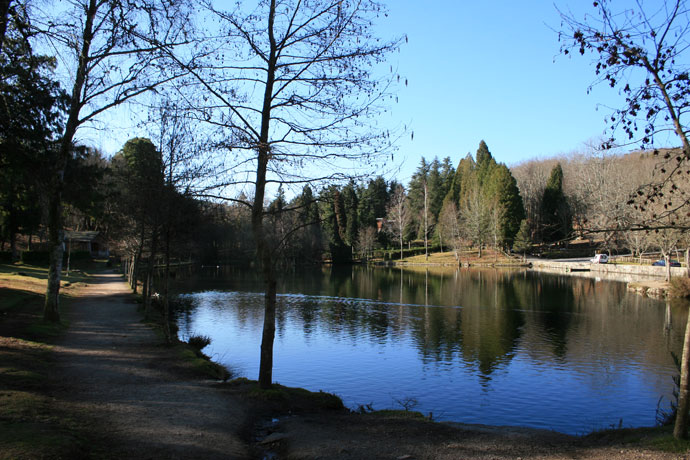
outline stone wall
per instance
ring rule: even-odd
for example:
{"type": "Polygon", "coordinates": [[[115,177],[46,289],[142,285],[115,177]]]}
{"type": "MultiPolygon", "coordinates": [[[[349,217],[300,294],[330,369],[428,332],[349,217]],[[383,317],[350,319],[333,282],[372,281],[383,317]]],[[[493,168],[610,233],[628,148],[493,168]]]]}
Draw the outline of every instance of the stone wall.
{"type": "MultiPolygon", "coordinates": [[[[538,261],[532,260],[532,265],[533,269],[554,273],[569,273],[576,275],[595,277],[599,277],[611,280],[616,280],[626,282],[631,282],[650,278],[663,280],[666,275],[666,267],[646,265],[608,264],[594,264],[587,262],[570,262],[538,261]]],[[[683,267],[671,267],[671,275],[675,277],[687,276],[687,269],[683,267]]]]}

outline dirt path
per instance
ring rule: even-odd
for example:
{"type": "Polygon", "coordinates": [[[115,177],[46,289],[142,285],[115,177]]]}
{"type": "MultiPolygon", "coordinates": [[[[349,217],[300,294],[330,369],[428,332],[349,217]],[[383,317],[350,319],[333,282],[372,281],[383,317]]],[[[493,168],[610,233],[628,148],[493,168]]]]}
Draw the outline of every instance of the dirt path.
{"type": "Polygon", "coordinates": [[[104,442],[113,448],[105,455],[122,458],[205,458],[249,458],[247,447],[239,437],[245,411],[241,403],[218,390],[214,382],[186,379],[170,371],[169,362],[176,360],[169,349],[160,345],[160,340],[151,328],[142,323],[126,284],[118,274],[95,275],[78,300],[70,307],[67,318],[71,326],[56,347],[58,380],[57,394],[72,410],[85,415],[102,434],[104,442]]]}

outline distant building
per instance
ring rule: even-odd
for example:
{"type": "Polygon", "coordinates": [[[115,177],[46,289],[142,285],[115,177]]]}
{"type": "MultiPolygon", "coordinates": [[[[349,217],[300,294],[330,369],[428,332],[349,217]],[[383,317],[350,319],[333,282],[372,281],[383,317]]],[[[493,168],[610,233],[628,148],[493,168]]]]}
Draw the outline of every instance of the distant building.
{"type": "Polygon", "coordinates": [[[71,252],[82,251],[88,251],[93,258],[105,258],[110,256],[109,251],[108,244],[102,236],[100,232],[96,231],[74,231],[66,230],[65,232],[64,241],[66,249],[71,252]]]}

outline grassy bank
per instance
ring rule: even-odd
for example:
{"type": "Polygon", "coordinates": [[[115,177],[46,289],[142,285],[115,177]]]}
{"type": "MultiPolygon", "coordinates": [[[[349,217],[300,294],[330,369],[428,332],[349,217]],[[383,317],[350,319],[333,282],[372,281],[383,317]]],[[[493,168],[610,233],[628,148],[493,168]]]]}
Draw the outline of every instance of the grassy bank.
{"type": "MultiPolygon", "coordinates": [[[[48,324],[42,321],[43,302],[47,276],[47,268],[21,264],[1,264],[0,269],[0,459],[67,458],[82,456],[85,443],[84,428],[78,418],[61,410],[52,396],[52,389],[56,383],[52,378],[54,363],[52,344],[68,324],[48,324]]],[[[70,299],[78,295],[78,288],[88,281],[88,273],[73,271],[63,282],[62,309],[69,308],[70,299]]]]}
{"type": "Polygon", "coordinates": [[[501,252],[491,249],[482,250],[482,257],[480,257],[477,250],[469,250],[458,252],[457,258],[455,253],[451,251],[430,253],[428,258],[424,255],[418,255],[405,258],[399,261],[394,261],[395,264],[408,265],[441,265],[456,266],[460,265],[467,266],[515,266],[523,264],[521,257],[510,257],[501,252]]]}

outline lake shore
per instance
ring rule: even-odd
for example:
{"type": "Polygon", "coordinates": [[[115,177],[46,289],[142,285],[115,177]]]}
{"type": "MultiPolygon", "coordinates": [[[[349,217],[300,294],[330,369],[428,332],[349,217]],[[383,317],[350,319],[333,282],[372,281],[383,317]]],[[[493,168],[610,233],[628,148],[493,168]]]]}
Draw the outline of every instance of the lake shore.
{"type": "MultiPolygon", "coordinates": [[[[394,411],[355,413],[336,406],[331,398],[304,390],[276,388],[267,392],[258,391],[254,382],[241,379],[225,383],[209,379],[195,363],[195,357],[164,345],[154,329],[141,322],[136,303],[121,278],[114,275],[85,277],[65,289],[71,296],[65,316],[70,318],[69,328],[49,337],[25,332],[40,310],[40,299],[29,309],[3,311],[1,332],[4,362],[12,354],[16,371],[23,363],[35,365],[35,353],[46,354],[43,366],[32,371],[40,374],[29,389],[33,396],[23,411],[7,413],[7,404],[0,414],[5,434],[1,439],[0,458],[66,457],[97,458],[147,457],[152,458],[255,458],[275,453],[276,458],[306,459],[325,458],[455,459],[574,458],[615,459],[640,458],[671,459],[688,450],[686,444],[675,444],[668,429],[612,430],[581,437],[524,428],[438,423],[416,412],[394,411]],[[18,444],[26,426],[50,419],[52,436],[33,446],[18,444]],[[40,449],[40,455],[22,455],[22,449],[40,449]]],[[[1,372],[3,400],[17,401],[16,372],[1,372]]],[[[9,278],[0,278],[4,289],[11,290],[9,278]]],[[[27,285],[31,276],[14,277],[27,285]]]]}
{"type": "MultiPolygon", "coordinates": [[[[502,254],[498,255],[490,251],[482,258],[475,256],[465,256],[458,261],[455,257],[451,257],[452,253],[431,254],[428,259],[423,256],[417,256],[399,261],[390,261],[382,264],[411,270],[431,268],[483,268],[528,269],[547,273],[622,282],[627,283],[627,289],[637,294],[658,299],[668,298],[671,286],[664,278],[666,273],[664,267],[617,263],[605,264],[594,264],[587,262],[573,262],[535,258],[530,258],[524,261],[515,257],[508,257],[502,254]]],[[[687,268],[671,267],[671,274],[675,277],[687,276],[687,268]]]]}

